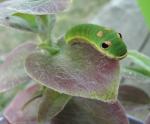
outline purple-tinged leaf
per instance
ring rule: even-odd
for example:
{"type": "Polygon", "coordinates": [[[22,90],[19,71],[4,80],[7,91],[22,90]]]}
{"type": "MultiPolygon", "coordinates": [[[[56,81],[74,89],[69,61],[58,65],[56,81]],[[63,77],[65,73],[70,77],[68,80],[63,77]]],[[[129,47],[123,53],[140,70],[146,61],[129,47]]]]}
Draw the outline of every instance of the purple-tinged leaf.
{"type": "Polygon", "coordinates": [[[38,93],[41,92],[40,89],[40,85],[32,85],[25,89],[25,90],[20,92],[12,101],[9,106],[5,109],[4,114],[5,118],[12,124],[37,124],[39,120],[39,123],[47,123],[51,121],[49,120],[61,112],[65,106],[69,101],[71,97],[64,94],[60,94],[50,89],[50,90],[47,89],[45,93],[45,95],[38,97],[35,98],[34,96],[38,93]],[[34,101],[33,99],[34,98],[34,101]]]}
{"type": "Polygon", "coordinates": [[[24,108],[23,108],[26,103],[30,100],[31,100],[34,95],[38,92],[39,88],[39,86],[37,85],[33,85],[31,86],[25,90],[19,93],[18,94],[12,101],[9,106],[5,109],[4,114],[5,118],[12,124],[37,124],[37,117],[38,109],[40,104],[39,104],[41,99],[39,98],[38,98],[30,103],[29,105],[24,108]]]}
{"type": "Polygon", "coordinates": [[[9,1],[10,0],[6,1],[7,5],[7,9],[9,9],[17,12],[31,14],[40,15],[53,14],[63,11],[70,5],[71,1],[72,0],[13,0],[9,1]]]}
{"type": "Polygon", "coordinates": [[[24,69],[24,62],[26,57],[34,51],[35,51],[36,47],[37,46],[33,43],[29,43],[31,42],[22,44],[16,48],[11,52],[7,55],[5,61],[0,66],[0,92],[2,92],[14,87],[19,84],[21,83],[28,82],[30,79],[28,75],[26,73],[24,69]]]}
{"type": "Polygon", "coordinates": [[[128,124],[128,121],[125,113],[124,110],[118,101],[117,101],[113,103],[105,103],[97,100],[93,100],[82,98],[75,98],[69,102],[66,106],[62,112],[53,119],[52,120],[51,124],[128,124]]]}
{"type": "Polygon", "coordinates": [[[63,93],[74,96],[79,96],[87,98],[96,99],[104,101],[115,101],[117,98],[119,82],[119,65],[118,61],[110,59],[109,59],[101,54],[92,47],[88,45],[84,44],[80,43],[82,44],[77,44],[72,46],[66,45],[64,45],[64,46],[57,55],[53,56],[46,55],[41,53],[34,53],[29,56],[26,60],[25,66],[27,71],[31,77],[47,87],[55,90],[61,93],[63,93]]]}
{"type": "Polygon", "coordinates": [[[47,123],[50,122],[51,119],[57,115],[63,110],[65,106],[69,101],[71,98],[72,97],[64,94],[61,94],[52,90],[47,88],[43,95],[43,97],[42,97],[39,109],[38,116],[38,120],[41,124],[45,124],[47,121],[47,123]]]}
{"type": "Polygon", "coordinates": [[[138,88],[132,86],[124,85],[126,86],[121,86],[121,88],[119,90],[119,98],[125,109],[128,114],[133,116],[142,120],[144,120],[146,115],[149,113],[150,105],[150,97],[142,90],[138,88]]]}
{"type": "Polygon", "coordinates": [[[146,104],[150,103],[150,98],[147,93],[146,93],[142,90],[136,87],[129,85],[121,85],[119,88],[119,100],[121,101],[132,102],[138,104],[146,104]]]}

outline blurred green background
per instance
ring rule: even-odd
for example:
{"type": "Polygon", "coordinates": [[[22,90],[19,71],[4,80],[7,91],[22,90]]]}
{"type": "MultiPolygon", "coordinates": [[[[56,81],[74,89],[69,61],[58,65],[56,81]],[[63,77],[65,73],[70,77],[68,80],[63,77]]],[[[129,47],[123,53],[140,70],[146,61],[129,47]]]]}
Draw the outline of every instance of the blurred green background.
{"type": "Polygon", "coordinates": [[[148,0],[137,0],[140,7],[145,18],[145,19],[149,26],[150,28],[150,1],[148,0]]]}

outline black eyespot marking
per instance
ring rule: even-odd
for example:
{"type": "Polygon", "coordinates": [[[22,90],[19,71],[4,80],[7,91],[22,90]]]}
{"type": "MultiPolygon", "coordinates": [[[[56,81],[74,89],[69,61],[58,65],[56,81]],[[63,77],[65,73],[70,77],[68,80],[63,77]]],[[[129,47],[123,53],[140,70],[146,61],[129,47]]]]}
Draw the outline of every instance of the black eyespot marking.
{"type": "Polygon", "coordinates": [[[118,33],[120,38],[122,38],[122,34],[120,33],[118,33]]]}
{"type": "Polygon", "coordinates": [[[104,43],[102,43],[102,48],[108,48],[109,47],[108,44],[104,43]]]}
{"type": "Polygon", "coordinates": [[[102,43],[101,47],[105,49],[111,46],[112,45],[111,41],[106,41],[102,43]]]}

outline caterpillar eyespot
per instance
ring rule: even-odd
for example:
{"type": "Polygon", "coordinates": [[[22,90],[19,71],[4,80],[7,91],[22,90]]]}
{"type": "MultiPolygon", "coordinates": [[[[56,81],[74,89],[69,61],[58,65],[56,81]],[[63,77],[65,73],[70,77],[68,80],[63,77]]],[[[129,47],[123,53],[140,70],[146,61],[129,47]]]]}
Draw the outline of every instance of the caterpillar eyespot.
{"type": "Polygon", "coordinates": [[[67,44],[71,44],[76,43],[78,44],[82,42],[83,43],[87,43],[87,44],[92,46],[95,49],[102,54],[103,54],[109,58],[113,59],[117,59],[118,60],[124,58],[127,54],[127,48],[123,41],[122,36],[120,33],[118,33],[111,29],[112,30],[108,30],[108,28],[101,26],[93,24],[82,24],[75,26],[68,31],[65,36],[65,40],[67,44]]]}
{"type": "Polygon", "coordinates": [[[105,49],[111,46],[112,45],[111,41],[104,41],[106,42],[102,43],[101,47],[105,49]]]}

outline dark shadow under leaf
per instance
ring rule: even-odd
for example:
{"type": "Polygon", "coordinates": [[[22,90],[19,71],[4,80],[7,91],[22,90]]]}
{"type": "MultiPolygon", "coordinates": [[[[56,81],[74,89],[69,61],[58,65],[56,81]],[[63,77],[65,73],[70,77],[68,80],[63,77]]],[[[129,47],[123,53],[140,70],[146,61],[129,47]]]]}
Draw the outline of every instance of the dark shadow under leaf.
{"type": "Polygon", "coordinates": [[[106,103],[95,100],[91,100],[82,98],[73,98],[73,100],[69,102],[62,112],[57,116],[54,119],[53,118],[51,123],[54,124],[128,124],[128,119],[127,121],[126,115],[122,107],[119,102],[110,103],[106,103]]]}

